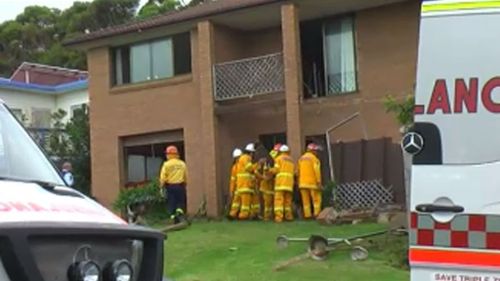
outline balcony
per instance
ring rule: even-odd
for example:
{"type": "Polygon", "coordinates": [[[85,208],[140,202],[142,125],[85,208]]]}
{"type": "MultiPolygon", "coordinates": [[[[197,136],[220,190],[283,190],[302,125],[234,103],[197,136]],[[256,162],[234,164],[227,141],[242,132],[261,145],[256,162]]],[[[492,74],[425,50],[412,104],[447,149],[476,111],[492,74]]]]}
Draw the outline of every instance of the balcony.
{"type": "Polygon", "coordinates": [[[214,65],[215,93],[215,101],[224,101],[242,98],[281,92],[285,90],[284,83],[284,74],[283,57],[282,52],[268,55],[221,63],[214,65]]]}

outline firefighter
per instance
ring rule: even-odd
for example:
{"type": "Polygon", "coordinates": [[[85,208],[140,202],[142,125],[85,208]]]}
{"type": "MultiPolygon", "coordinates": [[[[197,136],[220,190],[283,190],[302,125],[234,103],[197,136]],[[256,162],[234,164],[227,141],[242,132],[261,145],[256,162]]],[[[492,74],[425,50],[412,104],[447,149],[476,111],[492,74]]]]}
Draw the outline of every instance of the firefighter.
{"type": "Polygon", "coordinates": [[[300,158],[298,162],[298,185],[302,201],[303,213],[305,219],[310,219],[312,216],[317,217],[321,211],[322,197],[321,165],[320,161],[317,156],[319,146],[313,143],[312,143],[307,146],[307,150],[300,158]],[[313,203],[313,213],[311,210],[311,199],[313,203]]]}
{"type": "MultiPolygon", "coordinates": [[[[273,175],[271,171],[271,162],[267,161],[260,166],[256,173],[260,181],[259,185],[259,189],[262,199],[264,205],[263,216],[264,221],[268,221],[272,219],[273,215],[274,187],[274,179],[273,175]]],[[[272,160],[275,160],[278,155],[281,144],[276,144],[270,152],[269,154],[272,160]]]]}
{"type": "Polygon", "coordinates": [[[262,200],[264,204],[263,217],[264,221],[268,221],[272,218],[273,193],[274,195],[273,188],[273,177],[269,170],[270,166],[268,162],[264,159],[259,163],[258,167],[255,172],[258,184],[258,195],[257,200],[261,201],[262,200]]]}
{"type": "Polygon", "coordinates": [[[293,198],[294,176],[295,166],[294,162],[290,155],[290,148],[286,145],[282,145],[280,148],[280,155],[276,158],[272,172],[275,176],[274,191],[274,208],[275,222],[282,222],[284,218],[287,222],[293,220],[292,202],[293,198]]]}
{"type": "Polygon", "coordinates": [[[278,144],[275,144],[273,148],[270,152],[269,154],[274,162],[275,158],[276,159],[279,153],[279,151],[282,145],[281,143],[276,143],[278,144]]]}
{"type": "Polygon", "coordinates": [[[251,207],[250,218],[253,219],[259,219],[260,217],[261,206],[260,201],[260,193],[259,188],[261,180],[257,175],[257,171],[263,166],[262,160],[259,160],[259,162],[255,164],[255,167],[253,173],[251,174],[252,178],[252,187],[254,191],[253,195],[252,196],[251,207]]]}
{"type": "Polygon", "coordinates": [[[167,196],[168,211],[170,215],[170,219],[177,223],[181,222],[184,218],[186,210],[186,193],[187,173],[186,164],[180,159],[177,147],[173,146],[168,146],[165,151],[167,160],[163,163],[160,174],[160,186],[165,189],[167,196]]]}
{"type": "Polygon", "coordinates": [[[255,166],[252,162],[252,159],[255,152],[255,146],[252,142],[245,147],[244,152],[239,158],[237,162],[237,168],[236,191],[240,199],[241,204],[240,207],[238,217],[240,220],[244,220],[249,219],[251,211],[252,197],[255,191],[253,176],[255,170],[255,166]]]}
{"type": "Polygon", "coordinates": [[[235,148],[232,154],[233,160],[233,164],[231,170],[231,174],[229,190],[230,194],[231,202],[231,208],[229,216],[232,220],[233,219],[237,218],[241,203],[240,197],[239,197],[237,191],[236,193],[237,175],[237,166],[238,160],[242,153],[241,149],[235,148]]]}

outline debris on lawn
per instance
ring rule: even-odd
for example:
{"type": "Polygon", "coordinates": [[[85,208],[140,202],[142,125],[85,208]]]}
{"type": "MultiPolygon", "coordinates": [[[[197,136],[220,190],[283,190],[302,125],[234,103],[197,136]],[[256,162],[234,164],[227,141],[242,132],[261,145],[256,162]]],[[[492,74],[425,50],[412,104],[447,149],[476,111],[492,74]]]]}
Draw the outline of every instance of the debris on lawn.
{"type": "Polygon", "coordinates": [[[407,227],[405,213],[401,205],[382,205],[372,208],[366,209],[354,207],[350,209],[338,211],[331,207],[324,208],[317,217],[317,222],[323,225],[344,224],[358,224],[362,222],[373,221],[378,223],[391,225],[391,228],[400,227],[407,227]]]}
{"type": "Polygon", "coordinates": [[[292,258],[277,265],[273,268],[276,271],[280,270],[290,265],[310,258],[314,260],[321,261],[325,260],[328,257],[329,253],[337,249],[342,244],[349,246],[351,250],[350,254],[352,261],[362,261],[368,259],[368,250],[361,246],[365,238],[369,238],[386,234],[393,231],[398,231],[395,229],[389,229],[391,230],[386,230],[358,235],[346,238],[340,238],[336,237],[328,238],[318,235],[312,235],[308,238],[298,237],[295,238],[282,235],[277,238],[276,243],[279,248],[286,248],[290,242],[307,242],[308,246],[307,253],[292,258]]]}
{"type": "Polygon", "coordinates": [[[326,208],[318,215],[317,220],[320,224],[330,225],[333,224],[341,224],[345,223],[352,224],[356,224],[360,222],[371,220],[374,218],[374,209],[364,210],[359,210],[355,209],[338,211],[331,207],[326,208]]]}
{"type": "Polygon", "coordinates": [[[336,222],[338,215],[337,211],[332,207],[328,207],[328,208],[323,209],[320,213],[317,218],[317,221],[321,224],[330,225],[328,224],[333,224],[336,222]]]}
{"type": "Polygon", "coordinates": [[[169,232],[182,230],[185,229],[190,226],[190,223],[187,221],[182,221],[182,222],[175,224],[169,225],[160,229],[161,232],[165,233],[169,232]]]}

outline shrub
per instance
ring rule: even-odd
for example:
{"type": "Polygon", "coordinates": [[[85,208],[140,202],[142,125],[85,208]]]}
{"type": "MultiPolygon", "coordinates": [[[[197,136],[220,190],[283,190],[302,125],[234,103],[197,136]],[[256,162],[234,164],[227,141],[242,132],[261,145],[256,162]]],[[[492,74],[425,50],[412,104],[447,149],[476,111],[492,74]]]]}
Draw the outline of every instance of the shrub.
{"type": "Polygon", "coordinates": [[[392,96],[388,95],[384,101],[384,106],[387,112],[395,113],[395,117],[400,126],[406,129],[413,124],[413,120],[414,114],[413,115],[415,104],[415,99],[413,95],[409,95],[403,102],[399,102],[392,96]]]}
{"type": "Polygon", "coordinates": [[[158,184],[158,180],[154,180],[142,186],[134,188],[125,188],[121,190],[118,196],[113,205],[113,208],[117,211],[121,211],[125,210],[127,206],[132,205],[142,204],[148,206],[165,201],[161,195],[161,191],[158,184]]]}
{"type": "Polygon", "coordinates": [[[328,181],[324,186],[324,188],[322,194],[322,209],[329,207],[335,207],[337,206],[336,201],[336,197],[335,195],[337,186],[336,182],[332,181],[328,181]]]}

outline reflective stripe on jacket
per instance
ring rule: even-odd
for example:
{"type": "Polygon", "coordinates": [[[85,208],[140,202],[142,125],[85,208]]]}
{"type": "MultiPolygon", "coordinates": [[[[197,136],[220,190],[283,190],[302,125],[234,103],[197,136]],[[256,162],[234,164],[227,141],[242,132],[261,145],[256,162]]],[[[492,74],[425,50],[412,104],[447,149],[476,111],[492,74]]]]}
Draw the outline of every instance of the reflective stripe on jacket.
{"type": "Polygon", "coordinates": [[[230,184],[229,188],[230,194],[232,194],[234,193],[236,189],[237,171],[237,163],[235,163],[232,165],[231,172],[230,184]]]}
{"type": "Polygon", "coordinates": [[[314,154],[310,152],[306,152],[298,161],[298,179],[299,183],[298,184],[299,188],[303,188],[316,189],[321,185],[321,173],[320,160],[314,154]]]}
{"type": "Polygon", "coordinates": [[[275,182],[274,191],[286,191],[293,192],[294,181],[294,177],[295,165],[292,158],[286,154],[282,154],[276,158],[275,163],[273,170],[276,174],[275,178],[275,182]]]}
{"type": "Polygon", "coordinates": [[[187,177],[187,171],[186,164],[181,160],[177,158],[172,158],[166,161],[165,161],[162,167],[160,175],[160,182],[161,186],[172,184],[179,184],[186,183],[187,177]]]}
{"type": "Polygon", "coordinates": [[[254,167],[250,154],[244,154],[238,159],[237,164],[236,185],[236,189],[238,193],[254,193],[254,174],[253,176],[254,167]]]}

